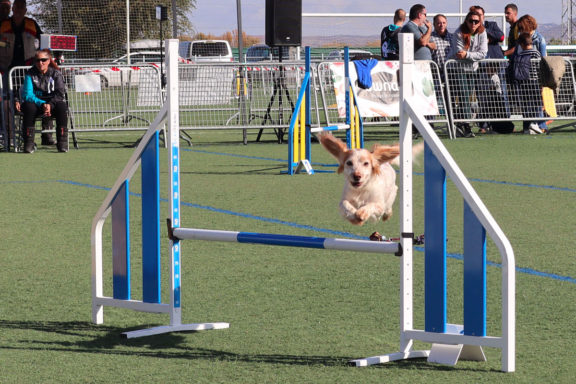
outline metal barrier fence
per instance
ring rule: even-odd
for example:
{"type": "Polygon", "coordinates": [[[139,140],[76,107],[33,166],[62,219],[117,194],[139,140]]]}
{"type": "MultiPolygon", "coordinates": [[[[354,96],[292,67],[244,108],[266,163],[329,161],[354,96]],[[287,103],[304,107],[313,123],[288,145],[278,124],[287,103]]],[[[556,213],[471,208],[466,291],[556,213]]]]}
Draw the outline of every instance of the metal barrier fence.
{"type": "MultiPolygon", "coordinates": [[[[280,143],[289,125],[292,113],[305,72],[302,62],[269,62],[265,64],[214,63],[192,64],[180,64],[180,120],[182,130],[229,129],[259,129],[258,140],[263,129],[274,129],[280,143]]],[[[61,67],[67,86],[71,121],[70,132],[145,130],[163,103],[160,71],[156,64],[144,64],[139,66],[117,65],[74,65],[61,67]]],[[[434,62],[429,62],[439,114],[427,117],[428,121],[438,127],[447,127],[451,138],[455,136],[454,125],[458,123],[483,122],[530,119],[536,121],[550,120],[548,116],[533,112],[542,102],[540,84],[536,82],[521,86],[509,82],[506,78],[507,60],[481,60],[474,69],[453,60],[447,62],[443,73],[434,62]]],[[[339,116],[331,62],[313,63],[311,85],[311,125],[315,127],[338,124],[345,120],[339,116]]],[[[556,120],[576,120],[576,82],[573,62],[566,59],[566,71],[559,87],[555,93],[556,120]]],[[[28,67],[16,67],[9,72],[9,93],[12,109],[28,67]]],[[[363,117],[364,128],[399,126],[398,117],[363,117]]],[[[18,118],[13,113],[5,118],[15,134],[14,148],[18,148],[20,128],[18,118]]],[[[1,136],[6,141],[7,131],[1,136]]]]}
{"type": "MultiPolygon", "coordinates": [[[[163,102],[161,87],[161,79],[159,69],[154,65],[129,66],[125,65],[112,66],[108,65],[75,65],[60,67],[67,89],[66,95],[69,106],[69,128],[71,133],[94,131],[137,130],[143,130],[147,129],[163,102]]],[[[20,144],[20,117],[14,107],[15,102],[20,99],[20,92],[28,67],[15,67],[9,71],[9,91],[11,114],[10,120],[13,146],[17,151],[20,144]]]]}
{"type": "Polygon", "coordinates": [[[540,60],[532,60],[532,75],[530,79],[521,82],[513,81],[510,75],[509,60],[486,59],[473,64],[450,60],[445,63],[445,74],[450,117],[453,124],[476,122],[480,125],[485,122],[518,120],[538,122],[552,120],[572,120],[576,118],[575,102],[576,98],[576,86],[573,63],[565,58],[565,72],[561,80],[560,85],[553,94],[543,96],[542,85],[538,75],[540,60]],[[547,97],[550,97],[550,104],[545,103],[547,97]]]}
{"type": "Polygon", "coordinates": [[[275,63],[263,65],[214,63],[209,65],[203,64],[190,64],[180,65],[180,124],[182,129],[192,130],[197,129],[228,129],[269,128],[282,129],[288,127],[291,115],[304,74],[303,63],[275,63]]]}

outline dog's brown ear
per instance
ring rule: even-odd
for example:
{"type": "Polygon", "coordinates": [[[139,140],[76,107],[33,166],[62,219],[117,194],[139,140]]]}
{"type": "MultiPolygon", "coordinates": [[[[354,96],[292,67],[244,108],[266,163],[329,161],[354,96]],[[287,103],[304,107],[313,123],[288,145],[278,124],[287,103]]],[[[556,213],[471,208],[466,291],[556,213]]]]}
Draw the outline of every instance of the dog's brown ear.
{"type": "Polygon", "coordinates": [[[318,138],[323,147],[333,156],[340,161],[342,154],[348,150],[347,145],[341,140],[333,136],[330,132],[323,131],[318,134],[318,138]]]}
{"type": "Polygon", "coordinates": [[[400,155],[400,150],[399,145],[385,145],[375,144],[372,150],[373,157],[381,164],[389,162],[393,160],[400,155]]]}

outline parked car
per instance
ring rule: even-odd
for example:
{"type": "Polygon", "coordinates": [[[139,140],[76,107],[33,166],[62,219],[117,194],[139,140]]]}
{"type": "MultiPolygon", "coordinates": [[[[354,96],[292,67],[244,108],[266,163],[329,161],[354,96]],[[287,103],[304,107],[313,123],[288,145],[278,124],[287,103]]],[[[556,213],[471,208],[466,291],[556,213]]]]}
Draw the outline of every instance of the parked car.
{"type": "Polygon", "coordinates": [[[283,60],[290,60],[290,52],[289,47],[285,46],[281,47],[275,47],[272,48],[265,44],[255,44],[248,48],[246,52],[246,63],[252,62],[269,61],[279,61],[279,56],[280,48],[281,48],[282,56],[283,60]]]}
{"type": "Polygon", "coordinates": [[[228,41],[224,40],[198,40],[190,42],[180,42],[180,54],[183,58],[191,60],[194,62],[233,62],[234,58],[231,47],[228,41]]]}

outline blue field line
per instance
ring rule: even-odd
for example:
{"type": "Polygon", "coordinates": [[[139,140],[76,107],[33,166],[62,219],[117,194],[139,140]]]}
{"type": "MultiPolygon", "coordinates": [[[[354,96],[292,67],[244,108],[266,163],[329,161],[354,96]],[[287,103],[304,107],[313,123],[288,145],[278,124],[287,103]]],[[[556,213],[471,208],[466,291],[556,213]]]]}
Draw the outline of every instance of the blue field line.
{"type": "MultiPolygon", "coordinates": [[[[181,202],[183,206],[236,216],[254,220],[283,225],[295,228],[303,229],[348,238],[362,240],[368,240],[368,238],[350,233],[340,231],[336,231],[282,220],[227,210],[217,208],[193,203],[181,202]]],[[[520,273],[552,279],[576,284],[576,278],[538,271],[533,269],[527,268],[516,267],[516,271],[520,273]]],[[[81,187],[109,191],[111,188],[76,182],[65,180],[58,180],[57,182],[81,187]]],[[[460,254],[448,253],[448,257],[454,259],[463,260],[463,255],[460,254]]],[[[488,261],[487,264],[501,269],[502,264],[488,261]]],[[[414,247],[416,251],[424,252],[424,247],[414,247]]],[[[142,197],[139,193],[130,192],[131,196],[142,197]]],[[[166,199],[161,199],[162,202],[170,202],[166,199]]]]}
{"type": "MultiPolygon", "coordinates": [[[[488,183],[512,186],[532,188],[547,189],[567,192],[576,193],[576,188],[559,187],[547,185],[543,185],[513,182],[493,180],[472,178],[468,180],[472,182],[488,183]]],[[[186,151],[224,156],[240,157],[241,158],[262,160],[282,162],[286,162],[286,159],[279,159],[260,157],[215,152],[201,150],[183,149],[186,151]]],[[[312,165],[326,167],[337,167],[339,164],[332,164],[312,162],[312,165]]],[[[424,176],[424,173],[420,172],[414,172],[413,174],[417,176],[424,176]]]]}
{"type": "MultiPolygon", "coordinates": [[[[183,151],[193,152],[197,153],[208,154],[223,156],[235,157],[249,159],[262,160],[278,162],[287,163],[287,159],[285,158],[281,159],[277,158],[270,158],[254,156],[251,156],[235,154],[216,152],[212,152],[203,150],[189,149],[180,149],[183,151]]],[[[327,167],[334,167],[334,168],[338,167],[338,164],[332,163],[330,164],[313,162],[311,164],[313,165],[327,167]]]]}

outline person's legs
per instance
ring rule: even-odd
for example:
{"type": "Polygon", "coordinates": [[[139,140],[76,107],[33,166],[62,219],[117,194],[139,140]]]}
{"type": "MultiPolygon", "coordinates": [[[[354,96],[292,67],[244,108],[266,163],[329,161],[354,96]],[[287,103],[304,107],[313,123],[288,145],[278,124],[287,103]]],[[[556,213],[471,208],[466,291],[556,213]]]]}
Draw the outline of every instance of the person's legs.
{"type": "Polygon", "coordinates": [[[59,152],[68,152],[68,127],[67,129],[68,115],[67,104],[63,101],[56,103],[53,111],[53,115],[56,119],[56,125],[57,147],[59,152]]]}
{"type": "Polygon", "coordinates": [[[45,132],[43,131],[53,130],[53,127],[52,118],[48,117],[49,118],[43,118],[42,121],[42,127],[41,144],[44,145],[54,145],[55,143],[52,133],[45,132]]]}
{"type": "Polygon", "coordinates": [[[22,117],[22,133],[24,141],[24,153],[33,153],[35,144],[34,142],[35,132],[35,120],[37,116],[41,113],[42,109],[35,104],[30,102],[25,102],[21,105],[22,117]]]}

